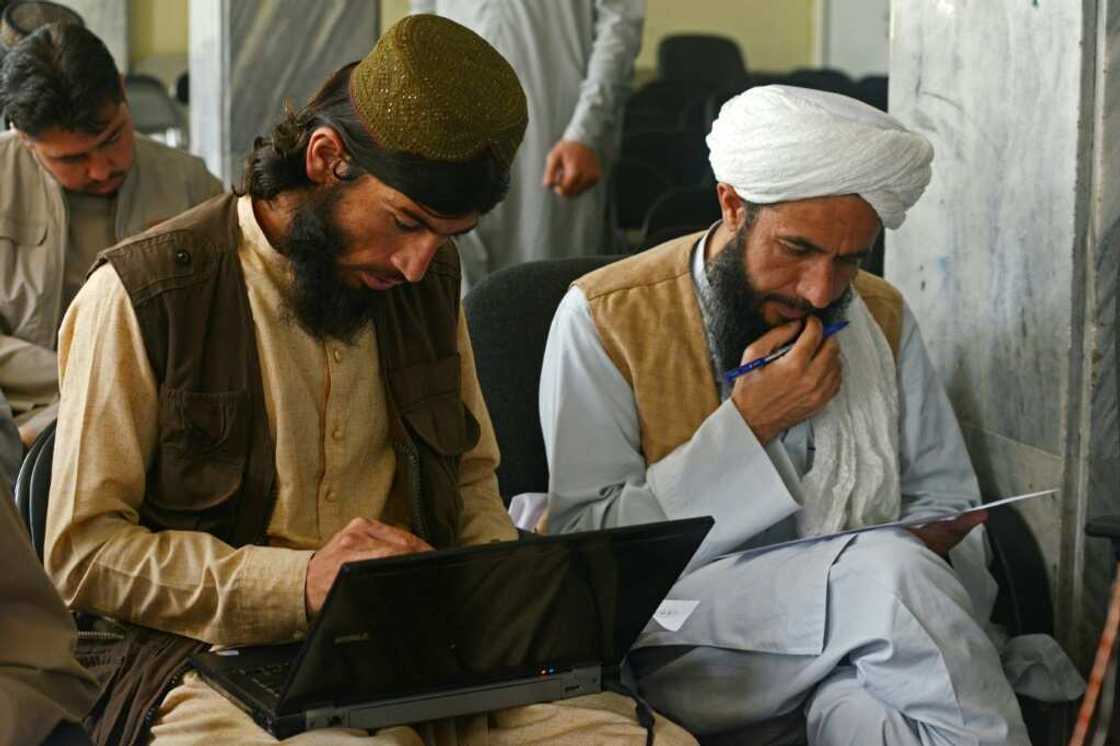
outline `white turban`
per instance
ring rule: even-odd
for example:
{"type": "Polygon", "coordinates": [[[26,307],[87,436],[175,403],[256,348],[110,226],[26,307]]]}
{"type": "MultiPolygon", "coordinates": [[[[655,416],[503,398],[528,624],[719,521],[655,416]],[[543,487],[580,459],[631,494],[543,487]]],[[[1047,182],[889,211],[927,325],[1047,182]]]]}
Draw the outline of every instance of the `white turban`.
{"type": "Polygon", "coordinates": [[[857,194],[872,206],[887,229],[900,227],[907,211],[917,200],[930,180],[933,147],[924,136],[909,130],[892,117],[857,100],[838,94],[789,86],[772,85],[753,88],[725,102],[707,138],[711,165],[717,180],[728,184],[746,201],[763,204],[826,196],[857,194]]]}

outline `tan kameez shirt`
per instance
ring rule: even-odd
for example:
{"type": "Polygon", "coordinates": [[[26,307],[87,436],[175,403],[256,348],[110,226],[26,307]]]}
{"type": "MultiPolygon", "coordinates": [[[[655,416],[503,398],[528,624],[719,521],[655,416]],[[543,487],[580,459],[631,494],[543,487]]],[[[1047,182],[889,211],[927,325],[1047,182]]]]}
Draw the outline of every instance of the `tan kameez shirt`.
{"type": "MultiPolygon", "coordinates": [[[[152,532],[138,524],[138,511],[144,497],[146,471],[158,442],[157,389],[130,300],[111,265],[100,268],[77,295],[60,329],[59,354],[62,398],[55,452],[44,562],[68,605],[218,644],[249,644],[298,639],[307,630],[304,596],[305,571],[311,554],[355,517],[379,517],[395,470],[395,456],[387,440],[384,385],[378,375],[376,332],[371,327],[351,345],[312,337],[290,318],[281,299],[288,280],[288,262],[269,245],[254,216],[250,200],[243,196],[237,205],[242,236],[239,251],[256,331],[269,425],[276,444],[277,500],[268,529],[268,545],[234,548],[206,533],[177,531],[152,532]]],[[[499,459],[492,427],[477,381],[470,342],[462,315],[459,328],[463,400],[481,424],[481,441],[463,457],[460,478],[464,507],[460,536],[466,544],[517,537],[500,500],[494,470],[499,459]]]]}

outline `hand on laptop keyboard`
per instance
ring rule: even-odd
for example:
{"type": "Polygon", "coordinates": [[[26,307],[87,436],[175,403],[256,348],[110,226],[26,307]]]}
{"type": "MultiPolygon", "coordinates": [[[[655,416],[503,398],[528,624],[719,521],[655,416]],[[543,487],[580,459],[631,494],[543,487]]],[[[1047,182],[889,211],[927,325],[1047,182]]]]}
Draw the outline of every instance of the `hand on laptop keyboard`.
{"type": "Polygon", "coordinates": [[[306,607],[310,619],[317,615],[341,566],[348,562],[428,551],[433,549],[429,544],[409,532],[375,520],[356,518],[337,533],[319,550],[312,557],[309,563],[305,583],[306,607]]]}

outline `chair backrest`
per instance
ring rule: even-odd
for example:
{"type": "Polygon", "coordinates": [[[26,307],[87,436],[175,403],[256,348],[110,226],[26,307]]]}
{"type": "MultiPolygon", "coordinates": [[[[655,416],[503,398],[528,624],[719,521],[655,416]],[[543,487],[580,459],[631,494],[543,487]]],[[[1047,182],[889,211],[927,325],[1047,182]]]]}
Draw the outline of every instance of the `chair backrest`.
{"type": "Polygon", "coordinates": [[[14,490],[17,507],[27,526],[34,547],[41,561],[43,557],[47,510],[48,506],[56,422],[53,422],[40,433],[25,456],[18,473],[14,490]]]}
{"type": "Polygon", "coordinates": [[[184,127],[183,114],[160,80],[152,76],[140,74],[127,74],[125,78],[126,96],[136,129],[144,134],[153,135],[165,135],[170,131],[182,131],[184,127]]]}
{"type": "Polygon", "coordinates": [[[673,129],[678,127],[683,111],[695,102],[702,101],[706,98],[709,89],[684,80],[659,80],[655,79],[644,84],[635,91],[626,102],[623,129],[625,134],[644,131],[673,129]]]}
{"type": "Polygon", "coordinates": [[[477,373],[494,427],[501,456],[497,474],[501,493],[507,505],[513,496],[525,492],[547,492],[548,472],[538,408],[538,391],[545,346],[555,309],[573,281],[585,274],[623,257],[602,255],[529,262],[503,269],[483,279],[464,297],[464,307],[475,356],[477,373]]]}
{"type": "Polygon", "coordinates": [[[862,78],[856,84],[856,97],[862,101],[879,109],[884,112],[888,111],[888,103],[889,81],[887,76],[875,75],[870,75],[862,78]]]}
{"type": "Polygon", "coordinates": [[[663,195],[651,206],[646,215],[643,226],[643,234],[646,239],[667,228],[683,228],[695,230],[705,229],[721,217],[721,213],[715,187],[711,186],[694,186],[675,189],[663,195]]]}
{"type": "Polygon", "coordinates": [[[802,87],[831,92],[858,98],[858,94],[855,82],[843,71],[832,68],[800,68],[788,74],[785,82],[789,85],[802,87]]]}
{"type": "Polygon", "coordinates": [[[610,190],[610,213],[613,226],[623,232],[639,230],[642,226],[649,209],[659,198],[673,189],[673,180],[657,168],[644,162],[623,157],[616,164],[612,171],[610,190]]]}
{"type": "Polygon", "coordinates": [[[1054,616],[1047,570],[1039,545],[1027,523],[1015,507],[1008,506],[990,511],[986,527],[993,556],[989,568],[999,587],[992,618],[996,622],[1005,626],[1011,636],[1027,634],[1054,634],[1054,616]]]}
{"type": "Polygon", "coordinates": [[[724,36],[701,34],[674,34],[663,38],[657,48],[657,70],[659,78],[669,80],[686,80],[714,85],[724,85],[730,81],[744,78],[747,74],[746,65],[740,48],[736,41],[724,36]]]}
{"type": "Polygon", "coordinates": [[[700,130],[673,130],[639,132],[623,136],[621,148],[621,157],[629,160],[640,161],[654,167],[671,178],[674,186],[683,187],[714,183],[706,140],[706,133],[700,130]]]}

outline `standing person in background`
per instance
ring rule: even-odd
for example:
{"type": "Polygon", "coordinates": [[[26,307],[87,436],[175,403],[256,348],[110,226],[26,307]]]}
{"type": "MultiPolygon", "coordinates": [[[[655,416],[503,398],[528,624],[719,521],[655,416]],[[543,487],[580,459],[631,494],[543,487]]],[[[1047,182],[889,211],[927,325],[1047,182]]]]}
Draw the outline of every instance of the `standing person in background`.
{"type": "Polygon", "coordinates": [[[608,237],[606,211],[609,165],[616,154],[623,107],[640,44],[645,10],[645,0],[582,0],[570,2],[532,2],[520,0],[481,3],[474,0],[411,0],[411,11],[437,13],[469,27],[495,46],[515,69],[528,98],[529,126],[512,171],[512,188],[506,201],[482,220],[478,228],[459,242],[468,285],[503,267],[530,260],[606,252],[608,237]]]}

